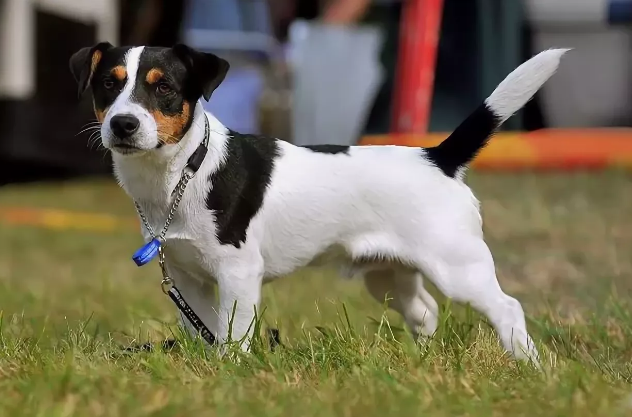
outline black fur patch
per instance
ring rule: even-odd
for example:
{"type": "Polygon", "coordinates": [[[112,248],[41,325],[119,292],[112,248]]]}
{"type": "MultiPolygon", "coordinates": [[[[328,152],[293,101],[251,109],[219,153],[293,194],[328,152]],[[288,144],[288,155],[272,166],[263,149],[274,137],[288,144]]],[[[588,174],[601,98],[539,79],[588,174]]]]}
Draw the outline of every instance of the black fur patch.
{"type": "Polygon", "coordinates": [[[175,55],[171,49],[155,47],[145,47],[139,59],[139,66],[132,95],[135,101],[148,110],[159,110],[168,115],[179,114],[182,110],[182,101],[189,101],[195,103],[199,96],[188,74],[186,67],[175,55]],[[159,96],[154,89],[158,83],[148,84],[147,75],[153,68],[159,70],[164,74],[161,80],[171,87],[174,93],[166,96],[159,96]]]}
{"type": "Polygon", "coordinates": [[[125,65],[125,54],[129,51],[130,47],[113,47],[104,52],[96,68],[91,80],[91,85],[93,94],[95,111],[103,111],[111,106],[122,90],[127,80],[119,80],[111,76],[111,70],[116,67],[125,65]],[[113,87],[109,89],[105,89],[103,85],[106,80],[113,82],[113,87]]]}
{"type": "Polygon", "coordinates": [[[457,171],[469,163],[488,142],[491,136],[497,128],[499,124],[498,117],[483,103],[465,120],[459,125],[449,137],[436,147],[424,149],[423,156],[432,162],[439,168],[449,177],[454,177],[457,171]]]}
{"type": "Polygon", "coordinates": [[[349,151],[350,147],[343,145],[307,145],[303,148],[309,149],[313,151],[318,153],[335,154],[342,154],[349,155],[349,151]]]}
{"type": "Polygon", "coordinates": [[[229,244],[239,248],[246,240],[246,232],[251,221],[262,206],[266,190],[270,183],[275,160],[279,155],[279,148],[276,140],[269,138],[252,135],[243,135],[230,130],[226,150],[227,155],[223,164],[214,172],[210,176],[211,189],[206,198],[207,209],[215,211],[218,240],[223,244],[229,244]]]}

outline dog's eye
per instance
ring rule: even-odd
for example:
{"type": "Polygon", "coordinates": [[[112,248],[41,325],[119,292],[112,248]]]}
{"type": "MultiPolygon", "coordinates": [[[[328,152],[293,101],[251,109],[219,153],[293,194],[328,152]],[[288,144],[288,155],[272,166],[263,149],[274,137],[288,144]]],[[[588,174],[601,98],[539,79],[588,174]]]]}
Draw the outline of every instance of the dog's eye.
{"type": "Polygon", "coordinates": [[[166,95],[172,92],[173,91],[171,87],[166,83],[165,82],[161,82],[159,83],[158,84],[156,90],[158,94],[162,95],[166,95]]]}
{"type": "Polygon", "coordinates": [[[115,83],[114,82],[111,78],[105,78],[103,81],[103,87],[108,90],[112,89],[113,88],[115,83]]]}

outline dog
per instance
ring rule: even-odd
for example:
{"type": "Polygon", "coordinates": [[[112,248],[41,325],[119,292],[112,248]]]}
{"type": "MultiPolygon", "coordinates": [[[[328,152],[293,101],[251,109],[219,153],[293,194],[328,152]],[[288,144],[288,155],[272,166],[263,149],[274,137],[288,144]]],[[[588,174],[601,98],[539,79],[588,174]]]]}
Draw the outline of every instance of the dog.
{"type": "MultiPolygon", "coordinates": [[[[241,348],[248,351],[263,284],[307,266],[335,265],[345,277],[361,276],[370,295],[401,314],[414,337],[432,336],[437,327],[438,305],[424,287],[424,279],[430,280],[445,296],[458,302],[468,303],[490,320],[504,348],[516,358],[538,362],[538,352],[528,332],[521,303],[503,292],[497,280],[493,258],[483,236],[479,203],[463,179],[468,165],[503,122],[521,108],[555,72],[566,49],[552,49],[541,52],[515,69],[451,135],[436,147],[422,148],[391,146],[296,146],[286,141],[233,132],[204,110],[200,100],[208,100],[227,75],[229,64],[220,57],[179,44],[169,48],[145,47],[115,47],[106,42],[79,50],[70,58],[70,69],[78,84],[79,96],[91,87],[95,115],[99,123],[102,145],[112,153],[115,175],[124,191],[140,206],[148,224],[159,231],[168,215],[181,174],[189,158],[206,141],[207,153],[184,192],[164,240],[167,269],[186,300],[219,342],[242,340],[241,348]]],[[[184,328],[194,333],[195,329],[186,317],[181,317],[184,328]]],[[[153,238],[146,226],[141,229],[146,243],[153,238]]]]}

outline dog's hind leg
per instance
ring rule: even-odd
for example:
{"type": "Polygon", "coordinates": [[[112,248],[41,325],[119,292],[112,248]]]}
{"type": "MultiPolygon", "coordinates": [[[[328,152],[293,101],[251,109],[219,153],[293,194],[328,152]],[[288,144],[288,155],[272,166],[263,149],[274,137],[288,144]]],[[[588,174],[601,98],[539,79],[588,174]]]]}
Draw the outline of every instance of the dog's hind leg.
{"type": "MultiPolygon", "coordinates": [[[[519,359],[531,360],[538,364],[538,353],[533,341],[527,332],[524,312],[519,302],[502,291],[496,276],[494,263],[491,252],[481,236],[471,235],[461,236],[457,239],[441,242],[433,242],[432,248],[425,248],[423,255],[419,262],[420,268],[428,279],[432,280],[441,292],[448,297],[458,302],[468,303],[475,309],[486,316],[495,328],[505,349],[519,359]]],[[[448,232],[443,236],[451,236],[448,232]]]]}
{"type": "Polygon", "coordinates": [[[414,271],[401,269],[396,271],[395,280],[397,287],[397,293],[399,297],[401,306],[401,313],[410,329],[417,339],[420,335],[427,336],[431,336],[435,333],[438,323],[438,307],[437,303],[430,293],[428,293],[423,284],[423,277],[421,273],[414,271]]]}
{"type": "Polygon", "coordinates": [[[387,302],[388,306],[402,315],[413,335],[416,339],[420,336],[431,336],[436,330],[438,309],[436,301],[423,287],[423,278],[421,274],[410,271],[394,269],[371,271],[364,274],[364,279],[367,290],[380,303],[387,302]]]}

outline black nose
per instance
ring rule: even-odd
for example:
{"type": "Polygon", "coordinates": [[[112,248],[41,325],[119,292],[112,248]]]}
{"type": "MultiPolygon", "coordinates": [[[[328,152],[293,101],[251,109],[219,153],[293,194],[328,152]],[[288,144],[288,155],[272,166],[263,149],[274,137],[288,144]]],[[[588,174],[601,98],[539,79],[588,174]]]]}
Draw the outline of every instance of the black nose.
{"type": "Polygon", "coordinates": [[[110,122],[111,130],[117,137],[122,139],[127,138],[133,134],[139,129],[140,121],[134,116],[126,114],[119,115],[113,116],[110,122]]]}

